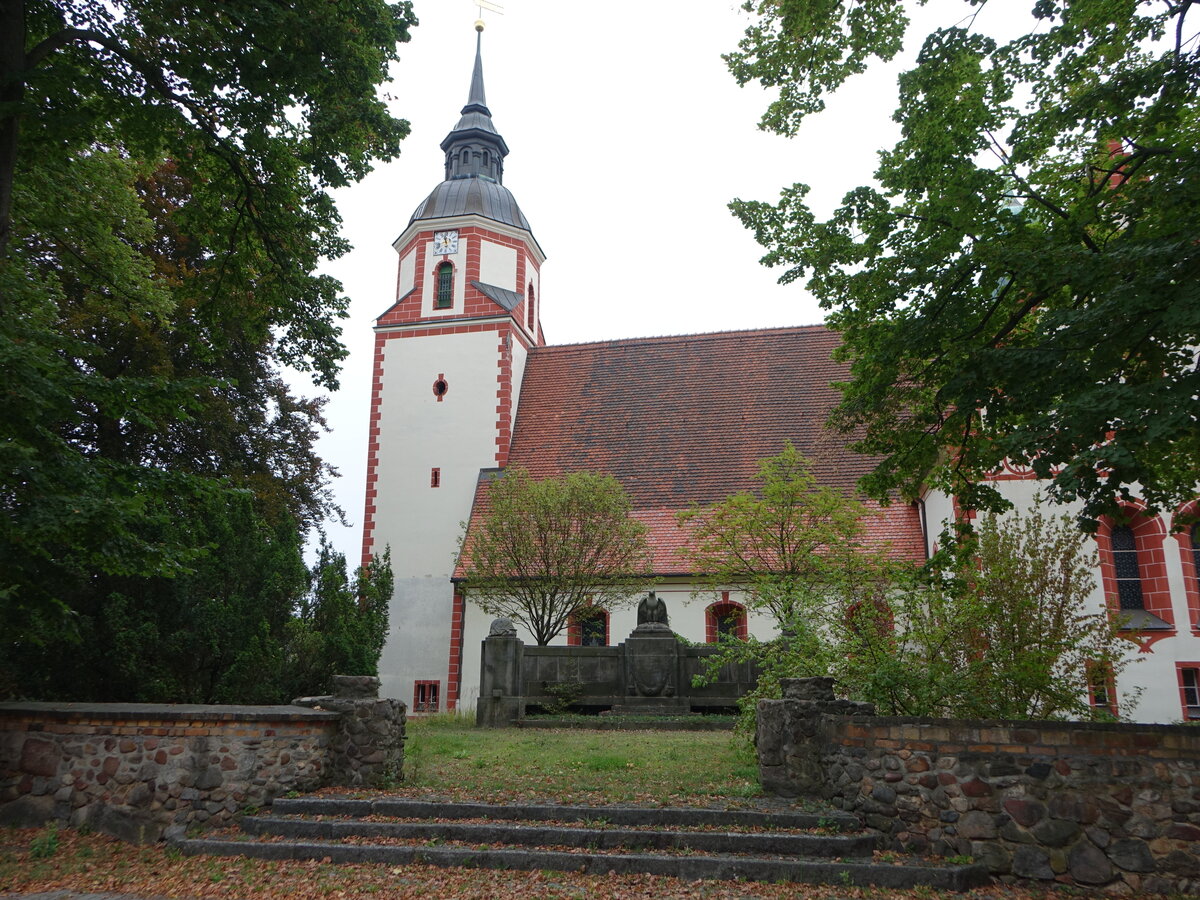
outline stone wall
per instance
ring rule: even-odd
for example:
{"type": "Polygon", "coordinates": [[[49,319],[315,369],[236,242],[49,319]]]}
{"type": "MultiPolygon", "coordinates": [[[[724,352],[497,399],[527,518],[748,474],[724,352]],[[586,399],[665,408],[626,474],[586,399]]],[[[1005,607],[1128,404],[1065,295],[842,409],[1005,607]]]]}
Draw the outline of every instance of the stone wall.
{"type": "Polygon", "coordinates": [[[835,807],[857,813],[866,824],[881,831],[886,848],[969,856],[987,863],[995,876],[1060,882],[1113,892],[1200,892],[1200,729],[1184,726],[1050,722],[968,721],[845,715],[856,711],[832,705],[832,689],[816,700],[810,687],[787,683],[784,700],[759,702],[758,755],[764,786],[778,794],[816,796],[835,807]]]}
{"type": "Polygon", "coordinates": [[[222,825],[246,809],[268,805],[279,795],[329,784],[372,785],[399,778],[402,772],[405,704],[372,696],[369,683],[353,677],[337,687],[336,696],[308,698],[293,706],[211,706],[191,705],[0,703],[0,825],[33,825],[55,820],[75,826],[85,825],[130,841],[147,842],[198,825],[222,825]]]}

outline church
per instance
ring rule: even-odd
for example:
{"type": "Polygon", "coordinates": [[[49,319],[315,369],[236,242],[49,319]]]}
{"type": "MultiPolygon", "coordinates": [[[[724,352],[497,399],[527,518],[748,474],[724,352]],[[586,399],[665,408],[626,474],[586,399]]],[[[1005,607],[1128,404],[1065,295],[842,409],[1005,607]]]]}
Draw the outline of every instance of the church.
{"type": "MultiPolygon", "coordinates": [[[[385,695],[406,700],[411,714],[473,708],[479,696],[481,645],[492,618],[466,601],[458,587],[456,547],[485,480],[509,465],[526,469],[536,478],[587,470],[615,476],[629,494],[636,518],[647,527],[654,565],[653,591],[667,602],[672,630],[694,642],[715,642],[721,631],[770,637],[774,622],[744,607],[736,591],[702,594],[682,555],[677,512],[752,488],[759,460],[779,453],[788,441],[812,460],[819,483],[850,492],[875,461],[849,451],[844,438],[823,429],[847,370],[831,358],[839,338],[820,325],[558,345],[548,344],[541,328],[541,268],[546,258],[503,175],[508,148],[487,106],[478,36],[467,104],[441,145],[446,163],[442,179],[416,210],[393,246],[399,256],[393,304],[375,321],[362,560],[390,546],[395,584],[387,642],[378,667],[385,695]]],[[[1139,661],[1125,670],[1113,696],[1088,698],[1100,707],[1133,696],[1121,716],[1156,723],[1200,718],[1200,529],[1173,530],[1172,519],[1192,512],[1193,504],[1160,516],[1133,515],[1127,524],[1104,522],[1095,539],[1098,561],[1091,607],[1119,606],[1139,630],[1128,651],[1139,661]]],[[[953,498],[932,490],[916,502],[876,506],[867,537],[907,560],[926,560],[943,525],[955,515],[953,498]]],[[[630,607],[605,613],[567,629],[560,643],[621,643],[637,623],[630,607]]],[[[1020,508],[1032,504],[1040,486],[1031,472],[1010,468],[993,476],[1001,492],[1020,508]]]]}

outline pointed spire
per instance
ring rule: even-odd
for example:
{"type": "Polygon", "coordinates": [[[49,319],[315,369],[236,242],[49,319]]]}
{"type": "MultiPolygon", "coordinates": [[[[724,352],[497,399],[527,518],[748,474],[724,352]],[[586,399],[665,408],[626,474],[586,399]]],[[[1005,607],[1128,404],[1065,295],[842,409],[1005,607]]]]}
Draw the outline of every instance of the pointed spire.
{"type": "Polygon", "coordinates": [[[504,158],[509,152],[506,144],[495,128],[486,101],[481,54],[481,23],[477,23],[477,45],[468,101],[461,111],[461,119],[440,145],[446,155],[446,180],[475,177],[502,182],[504,158]]]}
{"type": "Polygon", "coordinates": [[[465,113],[475,107],[490,116],[490,112],[487,108],[484,85],[481,55],[481,43],[482,29],[477,27],[477,43],[475,59],[467,106],[461,111],[465,113]]]}

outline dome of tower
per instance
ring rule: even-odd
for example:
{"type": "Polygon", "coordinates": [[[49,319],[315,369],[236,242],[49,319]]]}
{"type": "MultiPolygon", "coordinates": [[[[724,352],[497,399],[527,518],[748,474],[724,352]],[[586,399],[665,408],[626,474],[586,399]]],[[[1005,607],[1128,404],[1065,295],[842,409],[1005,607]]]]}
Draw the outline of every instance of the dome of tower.
{"type": "Polygon", "coordinates": [[[500,183],[480,177],[459,177],[441,182],[413,213],[409,224],[419,220],[474,214],[505,224],[531,231],[530,225],[518,206],[512,193],[500,183]]]}

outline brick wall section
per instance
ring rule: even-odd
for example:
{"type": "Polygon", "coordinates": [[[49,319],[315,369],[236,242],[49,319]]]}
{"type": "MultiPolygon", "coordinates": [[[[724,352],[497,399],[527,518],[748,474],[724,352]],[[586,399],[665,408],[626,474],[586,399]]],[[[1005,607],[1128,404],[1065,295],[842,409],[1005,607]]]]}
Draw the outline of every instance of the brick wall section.
{"type": "Polygon", "coordinates": [[[315,709],[298,706],[206,706],[192,705],[0,703],[0,825],[37,825],[53,819],[74,826],[87,826],[133,842],[152,841],[197,825],[224,825],[247,808],[264,806],[283,793],[309,790],[330,783],[358,786],[400,776],[405,708],[399,701],[372,699],[345,700],[331,697],[311,700],[348,704],[344,710],[315,709]]]}
{"type": "Polygon", "coordinates": [[[867,825],[880,831],[886,848],[950,855],[966,854],[986,863],[998,878],[1057,882],[1118,892],[1200,892],[1200,730],[1183,726],[1049,722],[1001,722],[829,715],[810,701],[784,699],[759,703],[758,755],[765,786],[777,793],[814,795],[838,808],[857,813],[867,825]]]}

